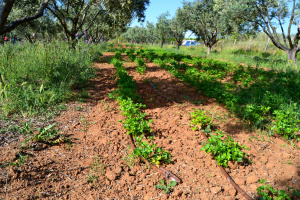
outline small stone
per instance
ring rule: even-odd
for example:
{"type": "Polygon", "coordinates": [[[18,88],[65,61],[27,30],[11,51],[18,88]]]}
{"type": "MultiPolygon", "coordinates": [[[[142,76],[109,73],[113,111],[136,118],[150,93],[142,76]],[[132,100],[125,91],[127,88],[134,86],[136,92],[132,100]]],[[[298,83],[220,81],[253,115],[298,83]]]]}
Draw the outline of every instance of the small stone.
{"type": "Polygon", "coordinates": [[[116,176],[120,176],[122,171],[122,167],[119,166],[118,168],[117,166],[115,170],[116,176]]]}
{"type": "Polygon", "coordinates": [[[258,180],[259,179],[255,176],[248,176],[246,180],[247,184],[249,184],[256,183],[258,180]]]}
{"type": "Polygon", "coordinates": [[[144,200],[148,200],[152,199],[152,195],[151,194],[147,194],[144,196],[144,200]]]}
{"type": "Polygon", "coordinates": [[[180,197],[181,196],[183,192],[180,190],[175,190],[172,194],[173,197],[180,197]]]}
{"type": "Polygon", "coordinates": [[[111,171],[108,171],[106,174],[106,176],[109,180],[114,181],[116,178],[117,177],[116,174],[111,171]]]}
{"type": "Polygon", "coordinates": [[[231,189],[227,192],[231,195],[230,196],[234,197],[236,195],[237,191],[236,190],[232,188],[233,189],[231,189]]]}
{"type": "Polygon", "coordinates": [[[245,180],[241,178],[237,178],[236,180],[235,178],[235,183],[240,186],[244,185],[245,184],[245,180]]]}
{"type": "Polygon", "coordinates": [[[218,186],[214,187],[213,188],[212,186],[211,191],[216,194],[220,192],[221,192],[221,190],[222,188],[218,186]]]}

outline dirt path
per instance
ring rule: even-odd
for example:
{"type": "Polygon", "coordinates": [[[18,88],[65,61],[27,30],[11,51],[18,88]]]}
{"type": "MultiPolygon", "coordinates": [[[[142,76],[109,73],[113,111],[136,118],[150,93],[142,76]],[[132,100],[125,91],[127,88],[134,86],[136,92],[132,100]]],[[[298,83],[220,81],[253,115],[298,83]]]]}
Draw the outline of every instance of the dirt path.
{"type": "MultiPolygon", "coordinates": [[[[108,93],[112,92],[116,86],[115,68],[107,63],[114,54],[106,52],[99,62],[94,65],[97,70],[96,78],[91,81],[92,87],[86,90],[90,93],[90,97],[86,103],[68,103],[68,110],[61,114],[56,120],[60,124],[60,128],[70,136],[71,143],[31,150],[32,156],[19,168],[11,167],[8,175],[7,194],[7,199],[148,199],[243,199],[227,181],[223,176],[211,156],[200,150],[203,139],[200,133],[190,130],[190,112],[194,109],[203,109],[213,118],[213,123],[217,124],[217,128],[230,134],[236,141],[249,147],[248,154],[253,163],[249,164],[231,164],[227,171],[241,188],[245,190],[250,196],[255,197],[258,179],[265,179],[276,189],[287,189],[287,185],[300,190],[300,151],[287,145],[281,139],[268,138],[257,133],[249,133],[242,122],[231,115],[229,111],[212,100],[207,98],[191,88],[186,86],[167,72],[152,63],[147,63],[146,75],[142,76],[135,71],[135,64],[130,62],[124,63],[129,73],[137,82],[139,93],[145,101],[147,116],[154,120],[151,124],[152,134],[156,136],[154,141],[157,145],[170,152],[173,156],[172,163],[164,166],[183,180],[183,184],[176,186],[172,195],[165,195],[154,186],[162,177],[148,168],[144,163],[139,163],[129,157],[127,135],[119,120],[123,119],[115,100],[108,98],[108,93]],[[179,103],[178,105],[168,101],[156,93],[147,80],[150,80],[161,93],[179,103]]],[[[17,150],[10,146],[0,149],[1,155],[0,162],[4,163],[10,160],[17,150]]],[[[8,168],[2,168],[0,175],[0,199],[4,198],[6,177],[8,168]]],[[[127,57],[123,55],[123,59],[128,61],[127,57]]]]}

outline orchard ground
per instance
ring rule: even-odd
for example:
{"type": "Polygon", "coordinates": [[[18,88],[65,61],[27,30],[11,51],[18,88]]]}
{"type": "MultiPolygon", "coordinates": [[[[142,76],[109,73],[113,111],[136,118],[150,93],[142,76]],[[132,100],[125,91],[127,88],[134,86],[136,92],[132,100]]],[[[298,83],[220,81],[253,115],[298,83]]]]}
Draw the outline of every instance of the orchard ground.
{"type": "MultiPolygon", "coordinates": [[[[183,183],[174,187],[174,191],[167,195],[155,187],[163,177],[149,168],[146,164],[130,157],[130,143],[125,129],[119,120],[123,119],[117,102],[107,96],[117,87],[114,65],[108,64],[115,53],[104,53],[100,60],[93,65],[96,70],[96,77],[90,80],[90,87],[86,88],[86,92],[90,94],[85,103],[70,102],[65,105],[67,109],[61,112],[53,121],[58,123],[58,127],[70,140],[54,145],[35,143],[32,147],[23,149],[19,148],[24,138],[18,134],[1,135],[0,160],[1,165],[10,162],[20,162],[20,153],[28,157],[21,166],[8,166],[0,168],[0,199],[9,199],[148,199],[243,199],[242,195],[236,192],[219,170],[216,163],[210,155],[201,150],[204,139],[199,132],[192,130],[190,124],[190,113],[196,109],[200,109],[213,119],[212,123],[216,124],[217,128],[231,135],[239,144],[243,144],[250,148],[246,151],[251,162],[235,163],[230,163],[226,170],[239,186],[253,198],[257,197],[256,188],[261,185],[258,180],[264,179],[274,188],[288,191],[288,186],[300,190],[300,143],[296,143],[296,148],[280,138],[269,137],[257,130],[250,131],[247,125],[237,118],[228,110],[213,99],[208,98],[182,82],[163,69],[151,62],[147,62],[146,74],[141,75],[135,71],[136,63],[130,62],[126,54],[121,55],[128,72],[137,83],[139,93],[146,105],[145,111],[148,118],[153,119],[151,126],[152,134],[156,136],[153,141],[160,147],[170,152],[172,156],[172,163],[162,165],[167,169],[182,179],[183,183]],[[159,92],[178,103],[174,104],[161,96],[154,90],[147,80],[151,80],[159,92]]],[[[8,125],[1,121],[1,126],[8,125]]]]}

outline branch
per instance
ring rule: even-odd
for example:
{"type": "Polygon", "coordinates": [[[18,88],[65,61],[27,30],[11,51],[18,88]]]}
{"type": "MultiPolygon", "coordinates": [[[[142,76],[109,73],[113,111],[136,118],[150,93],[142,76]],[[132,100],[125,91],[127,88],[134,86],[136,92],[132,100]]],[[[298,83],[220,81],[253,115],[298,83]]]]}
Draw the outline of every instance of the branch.
{"type": "MultiPolygon", "coordinates": [[[[295,13],[295,0],[294,0],[292,12],[289,25],[288,31],[288,35],[287,37],[290,44],[291,50],[293,47],[293,43],[291,37],[291,27],[294,19],[295,13]]],[[[296,44],[297,46],[297,43],[296,44]]]]}
{"type": "Polygon", "coordinates": [[[280,15],[277,13],[279,23],[282,31],[284,43],[285,43],[286,47],[288,47],[286,40],[286,38],[283,28],[280,18],[280,15]]]}
{"type": "Polygon", "coordinates": [[[68,29],[66,22],[65,22],[60,18],[56,12],[53,12],[55,11],[51,9],[53,8],[48,7],[48,8],[53,15],[57,18],[64,29],[65,33],[69,35],[71,35],[71,33],[68,29]]]}
{"type": "MultiPolygon", "coordinates": [[[[45,0],[42,4],[38,12],[34,15],[27,17],[25,17],[15,21],[8,25],[4,27],[2,31],[1,30],[0,35],[2,35],[13,30],[14,29],[18,26],[24,23],[31,21],[40,17],[44,15],[43,14],[44,11],[47,7],[49,0],[45,0]]],[[[11,1],[14,2],[14,1],[15,0],[11,1]]]]}
{"type": "MultiPolygon", "coordinates": [[[[100,13],[101,12],[106,10],[98,10],[98,11],[95,15],[93,19],[91,21],[87,28],[84,30],[87,31],[90,29],[96,18],[100,13]]],[[[82,35],[78,38],[80,39],[82,36],[82,35]]],[[[82,27],[77,28],[79,29],[82,27]]],[[[83,25],[82,23],[81,26],[83,25]]]]}
{"type": "Polygon", "coordinates": [[[2,29],[4,28],[7,21],[7,19],[11,11],[15,0],[4,0],[2,3],[0,13],[0,30],[4,30],[2,29]]]}

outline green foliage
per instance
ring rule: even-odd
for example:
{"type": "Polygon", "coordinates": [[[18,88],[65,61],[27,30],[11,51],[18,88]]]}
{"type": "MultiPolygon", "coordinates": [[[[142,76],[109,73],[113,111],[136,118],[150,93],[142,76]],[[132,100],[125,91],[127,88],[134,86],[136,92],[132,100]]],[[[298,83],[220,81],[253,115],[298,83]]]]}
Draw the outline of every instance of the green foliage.
{"type": "Polygon", "coordinates": [[[161,190],[164,190],[162,191],[166,194],[170,194],[173,190],[172,187],[174,187],[178,184],[177,183],[176,181],[171,181],[167,184],[165,184],[163,180],[159,180],[159,182],[162,184],[160,184],[155,185],[155,187],[161,190]]]}
{"type": "Polygon", "coordinates": [[[196,88],[208,97],[216,99],[217,102],[224,103],[226,107],[247,123],[251,127],[268,129],[282,135],[287,138],[292,139],[299,137],[300,117],[299,98],[300,100],[300,88],[295,86],[300,84],[300,75],[294,71],[285,72],[281,72],[273,70],[265,70],[261,68],[253,67],[249,66],[245,67],[227,62],[205,58],[185,56],[181,54],[178,56],[174,53],[161,50],[155,50],[157,57],[153,62],[168,71],[173,75],[188,84],[196,88]],[[183,60],[189,64],[194,64],[192,66],[179,62],[183,60]],[[298,104],[293,106],[289,102],[298,104]],[[177,57],[178,61],[173,58],[177,57]]]}
{"type": "Polygon", "coordinates": [[[115,51],[115,55],[114,58],[119,59],[117,60],[121,59],[121,52],[119,51],[115,51]]]}
{"type": "Polygon", "coordinates": [[[134,157],[137,156],[141,156],[147,159],[147,160],[155,165],[159,166],[162,161],[169,163],[171,162],[171,154],[168,152],[163,150],[156,145],[152,143],[152,139],[154,138],[150,138],[150,144],[146,141],[142,141],[142,138],[140,137],[136,137],[137,144],[137,148],[135,148],[132,155],[130,155],[134,157]]]}
{"type": "Polygon", "coordinates": [[[6,167],[7,166],[11,166],[9,165],[17,167],[21,167],[24,163],[29,157],[30,156],[24,156],[21,151],[20,151],[16,157],[18,158],[17,161],[13,162],[9,161],[11,162],[6,162],[4,165],[0,166],[0,168],[6,167]]]}
{"type": "Polygon", "coordinates": [[[300,197],[300,193],[299,190],[296,190],[292,188],[290,188],[290,191],[293,193],[289,195],[285,190],[277,190],[272,187],[268,184],[265,184],[266,182],[266,180],[265,179],[258,181],[258,182],[264,185],[261,186],[256,189],[259,196],[259,200],[289,200],[293,199],[290,197],[293,195],[297,197],[300,197]]]}
{"type": "Polygon", "coordinates": [[[150,162],[156,165],[158,165],[163,161],[170,163],[171,158],[171,154],[163,150],[152,143],[152,138],[150,138],[150,142],[146,141],[142,141],[144,134],[151,131],[150,126],[151,120],[145,120],[146,113],[141,112],[141,108],[145,108],[145,105],[141,103],[136,103],[136,101],[141,99],[136,91],[137,89],[135,82],[132,79],[132,77],[128,76],[126,69],[118,59],[114,58],[111,62],[116,68],[118,80],[117,81],[118,88],[111,94],[109,96],[119,101],[120,109],[125,117],[125,119],[120,121],[124,124],[124,128],[128,130],[127,133],[133,136],[136,140],[137,148],[135,148],[131,157],[142,156],[150,162]]]}
{"type": "Polygon", "coordinates": [[[192,129],[195,131],[203,128],[204,129],[208,126],[212,126],[213,124],[211,122],[212,119],[211,118],[206,116],[205,112],[198,109],[199,110],[194,111],[191,115],[192,119],[191,121],[192,129]]]}
{"type": "Polygon", "coordinates": [[[139,57],[135,59],[135,63],[136,62],[138,66],[136,67],[136,71],[141,74],[144,74],[146,69],[145,65],[145,61],[141,58],[140,59],[139,57]]]}
{"type": "Polygon", "coordinates": [[[30,141],[34,141],[48,144],[53,145],[57,144],[61,142],[65,142],[69,140],[57,132],[60,130],[56,129],[56,124],[53,124],[43,128],[38,128],[36,134],[35,131],[31,130],[31,127],[26,123],[24,123],[24,127],[26,128],[21,128],[20,131],[21,134],[25,134],[25,135],[29,134],[29,137],[23,142],[22,143],[21,147],[23,147],[30,141]]]}
{"type": "Polygon", "coordinates": [[[58,135],[59,137],[58,131],[60,130],[56,129],[55,130],[56,124],[53,124],[43,128],[38,128],[38,133],[34,136],[34,140],[37,141],[45,143],[54,144],[56,144],[60,142],[60,139],[57,139],[58,135]]]}
{"type": "Polygon", "coordinates": [[[150,124],[153,120],[145,120],[146,114],[141,112],[140,109],[145,107],[146,106],[140,103],[134,103],[131,99],[127,98],[129,99],[124,99],[119,102],[120,106],[120,110],[124,112],[121,114],[126,116],[126,119],[120,121],[124,124],[124,128],[128,130],[127,134],[131,134],[135,137],[143,135],[146,132],[151,132],[150,128],[150,124]]]}
{"type": "Polygon", "coordinates": [[[284,108],[283,109],[282,105],[280,110],[276,110],[274,111],[275,119],[274,117],[273,127],[270,129],[277,133],[288,139],[294,139],[297,137],[296,134],[300,130],[299,126],[300,122],[299,113],[299,107],[296,103],[292,103],[289,105],[284,108]]]}
{"type": "Polygon", "coordinates": [[[2,77],[0,83],[0,111],[7,116],[15,113],[20,114],[33,116],[39,114],[47,112],[53,108],[59,103],[70,99],[74,95],[71,90],[82,88],[87,85],[89,79],[94,76],[94,69],[91,67],[93,60],[99,57],[101,46],[88,45],[82,44],[82,49],[69,49],[67,43],[62,42],[61,44],[57,43],[50,43],[44,45],[40,43],[31,44],[25,43],[24,45],[20,44],[7,44],[1,47],[2,55],[0,59],[0,70],[2,77]],[[81,50],[85,48],[86,51],[81,50]]]}
{"type": "Polygon", "coordinates": [[[216,159],[219,165],[226,167],[228,166],[228,161],[233,161],[242,162],[242,160],[246,158],[247,154],[244,153],[240,150],[244,149],[248,149],[243,145],[241,146],[236,142],[229,136],[228,135],[226,140],[222,138],[226,135],[221,133],[223,132],[217,131],[217,135],[210,134],[210,136],[207,141],[203,142],[201,150],[203,150],[207,153],[211,153],[215,159],[216,159]]]}

